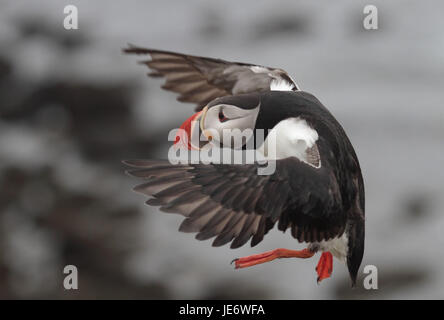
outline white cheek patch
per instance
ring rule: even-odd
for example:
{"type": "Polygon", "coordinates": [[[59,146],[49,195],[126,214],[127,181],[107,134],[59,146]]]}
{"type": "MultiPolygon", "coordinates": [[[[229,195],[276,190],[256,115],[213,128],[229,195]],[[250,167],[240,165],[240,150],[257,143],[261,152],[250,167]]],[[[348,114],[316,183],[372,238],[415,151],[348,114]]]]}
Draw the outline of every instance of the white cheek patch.
{"type": "Polygon", "coordinates": [[[318,148],[315,142],[319,139],[317,131],[310,127],[304,119],[298,117],[296,118],[289,118],[278,123],[269,133],[263,144],[257,149],[267,158],[276,160],[291,157],[296,157],[300,160],[316,168],[321,168],[321,162],[318,148]]]}
{"type": "Polygon", "coordinates": [[[248,117],[252,117],[256,118],[258,114],[259,110],[259,106],[253,109],[243,109],[232,105],[222,104],[220,105],[219,106],[219,111],[222,111],[227,118],[232,119],[236,119],[248,117]]]}
{"type": "Polygon", "coordinates": [[[253,131],[259,111],[260,105],[253,109],[243,109],[232,105],[222,104],[213,107],[207,111],[204,121],[204,128],[207,130],[211,130],[217,134],[213,137],[215,141],[220,142],[227,147],[240,148],[253,135],[253,131]],[[228,120],[221,122],[219,118],[219,114],[221,111],[228,120]]]}

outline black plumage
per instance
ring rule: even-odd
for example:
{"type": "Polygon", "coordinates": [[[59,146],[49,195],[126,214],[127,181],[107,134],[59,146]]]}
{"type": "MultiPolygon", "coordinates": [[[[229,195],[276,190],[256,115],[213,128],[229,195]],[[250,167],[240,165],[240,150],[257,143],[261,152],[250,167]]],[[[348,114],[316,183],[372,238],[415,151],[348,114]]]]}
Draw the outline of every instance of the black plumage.
{"type": "Polygon", "coordinates": [[[163,211],[183,214],[185,218],[180,227],[180,231],[197,233],[196,239],[203,240],[214,238],[213,247],[231,243],[231,248],[238,248],[251,239],[251,246],[255,246],[263,240],[265,234],[277,224],[277,228],[282,231],[289,229],[292,236],[300,242],[317,243],[339,237],[345,232],[348,238],[347,263],[351,278],[354,284],[364,251],[365,208],[364,184],[358,159],[352,145],[340,124],[322,104],[319,100],[309,93],[301,91],[283,70],[263,67],[270,72],[254,72],[253,65],[134,47],[130,47],[124,52],[151,55],[152,60],[144,62],[155,71],[152,75],[165,77],[167,81],[164,88],[181,94],[178,100],[197,103],[197,110],[224,103],[246,109],[253,109],[260,106],[254,129],[264,129],[266,138],[269,129],[288,118],[303,118],[318,134],[317,142],[307,151],[307,162],[294,157],[276,160],[276,171],[270,175],[257,175],[258,169],[266,164],[171,164],[166,160],[128,160],[123,162],[132,168],[127,172],[132,176],[147,179],[146,183],[135,187],[136,191],[151,196],[147,204],[157,206],[163,211]],[[286,80],[293,90],[285,91],[270,91],[271,82],[286,80]]]}
{"type": "MultiPolygon", "coordinates": [[[[263,233],[256,237],[255,243],[279,220],[278,228],[284,231],[290,227],[293,236],[300,241],[312,242],[330,239],[339,236],[344,232],[347,220],[355,208],[354,200],[359,192],[359,185],[352,182],[360,180],[358,163],[348,139],[338,136],[342,129],[321,104],[306,93],[269,92],[256,94],[261,98],[261,111],[266,117],[268,108],[276,114],[276,108],[282,108],[281,118],[274,119],[277,123],[289,115],[307,118],[320,135],[318,145],[323,166],[317,169],[293,157],[276,161],[276,172],[271,175],[258,175],[257,170],[260,164],[235,165],[213,164],[197,164],[173,165],[166,161],[124,161],[136,169],[127,171],[133,176],[150,179],[148,182],[134,189],[139,192],[153,196],[164,211],[180,213],[187,217],[180,231],[195,232],[205,231],[205,235],[198,235],[198,239],[207,239],[210,235],[218,237],[215,244],[220,245],[233,241],[231,247],[239,247],[259,232],[263,233]],[[224,227],[215,232],[220,223],[224,223],[224,227]],[[264,221],[260,229],[261,219],[268,221],[268,228],[264,221]],[[230,210],[235,213],[227,219],[230,210]],[[344,176],[344,172],[351,174],[344,176]]],[[[260,118],[257,126],[261,125],[260,118]]]]}

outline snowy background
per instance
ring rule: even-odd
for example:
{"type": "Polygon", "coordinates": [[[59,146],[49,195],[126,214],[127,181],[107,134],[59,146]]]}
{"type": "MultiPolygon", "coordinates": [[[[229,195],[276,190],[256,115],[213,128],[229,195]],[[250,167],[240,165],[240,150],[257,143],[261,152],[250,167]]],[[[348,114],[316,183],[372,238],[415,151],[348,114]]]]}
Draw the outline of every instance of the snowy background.
{"type": "Polygon", "coordinates": [[[444,236],[444,196],[444,26],[442,1],[371,1],[379,9],[379,31],[366,31],[362,26],[364,1],[227,1],[8,1],[0,0],[0,298],[55,298],[59,299],[96,298],[160,299],[169,298],[375,299],[413,299],[444,298],[444,236]],[[291,236],[274,230],[255,248],[211,248],[211,241],[198,242],[191,235],[176,232],[181,220],[179,216],[163,214],[143,204],[145,198],[130,191],[136,181],[124,175],[120,160],[127,158],[166,158],[168,146],[167,133],[192,114],[193,105],[176,102],[174,94],[160,90],[161,81],[147,78],[145,67],[136,64],[137,57],[122,55],[121,50],[127,43],[156,48],[278,67],[286,69],[303,89],[316,95],[344,126],[359,156],[366,185],[366,248],[363,265],[377,265],[379,274],[379,290],[368,291],[360,287],[351,291],[346,267],[335,261],[333,277],[317,285],[315,269],[317,258],[308,260],[286,259],[244,270],[233,270],[229,263],[234,258],[276,248],[303,248],[291,236]],[[63,266],[75,264],[79,271],[79,291],[63,290],[63,266]],[[79,12],[79,30],[63,29],[63,7],[69,4],[77,5],[79,12]]]}

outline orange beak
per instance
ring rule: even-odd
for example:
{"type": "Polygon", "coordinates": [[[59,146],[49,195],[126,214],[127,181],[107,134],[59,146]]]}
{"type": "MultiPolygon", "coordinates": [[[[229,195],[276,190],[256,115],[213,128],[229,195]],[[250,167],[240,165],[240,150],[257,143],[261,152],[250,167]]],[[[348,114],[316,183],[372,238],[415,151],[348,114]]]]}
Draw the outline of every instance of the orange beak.
{"type": "Polygon", "coordinates": [[[180,127],[180,129],[176,135],[174,145],[179,148],[181,147],[185,148],[189,150],[198,150],[199,148],[191,144],[191,138],[192,140],[194,130],[199,129],[200,119],[203,112],[204,111],[200,111],[187,119],[180,127]]]}

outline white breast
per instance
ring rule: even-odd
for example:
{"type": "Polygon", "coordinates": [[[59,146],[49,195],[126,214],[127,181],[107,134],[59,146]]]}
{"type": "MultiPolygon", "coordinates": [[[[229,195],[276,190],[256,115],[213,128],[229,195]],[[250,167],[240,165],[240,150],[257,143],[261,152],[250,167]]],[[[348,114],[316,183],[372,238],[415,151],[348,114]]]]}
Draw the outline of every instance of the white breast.
{"type": "Polygon", "coordinates": [[[317,131],[310,127],[304,119],[299,117],[295,118],[289,118],[279,122],[269,133],[263,144],[257,149],[265,158],[277,160],[289,157],[296,157],[300,160],[309,163],[307,156],[308,156],[307,151],[309,148],[313,147],[318,139],[318,135],[317,131]]]}
{"type": "Polygon", "coordinates": [[[348,250],[348,238],[346,232],[344,232],[342,236],[327,241],[323,241],[319,242],[320,250],[324,251],[328,251],[339,260],[345,263],[346,263],[346,261],[348,250]]]}

